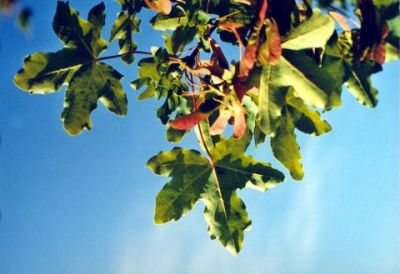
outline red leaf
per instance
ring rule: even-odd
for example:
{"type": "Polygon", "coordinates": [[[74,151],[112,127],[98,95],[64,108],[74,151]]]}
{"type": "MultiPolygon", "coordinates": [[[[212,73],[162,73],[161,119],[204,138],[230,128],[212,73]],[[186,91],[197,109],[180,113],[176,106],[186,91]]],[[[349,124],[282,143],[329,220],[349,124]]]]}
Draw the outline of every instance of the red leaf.
{"type": "Polygon", "coordinates": [[[210,113],[205,113],[198,111],[197,111],[190,114],[176,118],[170,122],[171,127],[178,130],[189,130],[203,120],[207,119],[209,117],[210,113]]]}

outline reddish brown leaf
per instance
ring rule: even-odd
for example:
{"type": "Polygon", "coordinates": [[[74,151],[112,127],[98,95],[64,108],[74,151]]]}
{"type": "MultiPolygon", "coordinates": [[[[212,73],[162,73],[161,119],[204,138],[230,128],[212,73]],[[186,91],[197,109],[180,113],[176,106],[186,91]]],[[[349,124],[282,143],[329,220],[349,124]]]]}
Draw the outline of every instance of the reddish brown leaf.
{"type": "Polygon", "coordinates": [[[248,92],[255,89],[259,89],[254,85],[258,82],[254,82],[246,76],[247,77],[239,77],[239,62],[236,66],[235,73],[234,77],[232,81],[237,98],[241,101],[244,95],[248,92]]]}
{"type": "Polygon", "coordinates": [[[274,19],[272,19],[271,22],[271,28],[268,34],[270,37],[270,52],[269,63],[273,65],[278,63],[282,53],[281,40],[280,34],[278,25],[274,19]]]}
{"type": "MultiPolygon", "coordinates": [[[[249,76],[248,75],[250,70],[254,67],[254,62],[255,64],[259,44],[258,33],[256,38],[251,41],[252,42],[249,41],[244,54],[240,62],[239,76],[240,78],[249,76]]],[[[252,34],[252,36],[256,36],[254,35],[252,34]]]]}
{"type": "Polygon", "coordinates": [[[210,134],[213,135],[217,135],[223,133],[228,123],[228,122],[232,115],[232,112],[228,110],[221,110],[219,116],[215,122],[213,124],[210,129],[210,134]]]}
{"type": "Polygon", "coordinates": [[[233,33],[238,43],[240,48],[242,48],[244,47],[243,42],[238,30],[242,28],[246,27],[246,25],[234,22],[225,22],[223,23],[218,25],[218,27],[219,29],[228,31],[233,33]]]}
{"type": "MultiPolygon", "coordinates": [[[[361,60],[370,59],[375,60],[375,52],[377,48],[381,43],[383,39],[382,24],[379,19],[376,9],[372,0],[359,0],[358,3],[361,15],[361,25],[359,37],[359,42],[355,49],[355,53],[354,57],[356,61],[361,60]]],[[[382,61],[382,55],[379,59],[382,61]]]]}
{"type": "Polygon", "coordinates": [[[329,14],[332,18],[334,18],[337,22],[342,28],[345,31],[351,31],[351,29],[346,19],[343,15],[339,13],[334,11],[330,11],[329,14]]]}
{"type": "Polygon", "coordinates": [[[238,64],[236,67],[235,75],[232,81],[234,86],[235,92],[237,96],[237,98],[241,101],[243,97],[249,89],[245,83],[246,78],[245,80],[242,80],[238,75],[238,64]]]}
{"type": "Polygon", "coordinates": [[[235,110],[234,113],[234,125],[233,136],[236,138],[241,138],[245,133],[246,128],[245,115],[242,109],[238,110],[235,110]]]}
{"type": "Polygon", "coordinates": [[[379,44],[376,48],[374,54],[373,59],[380,64],[383,64],[385,61],[386,52],[385,51],[385,40],[387,37],[389,33],[389,29],[387,23],[385,22],[382,27],[381,36],[381,40],[379,44]]]}
{"type": "Polygon", "coordinates": [[[267,0],[260,0],[259,3],[260,7],[258,15],[258,19],[248,41],[244,54],[240,62],[239,73],[239,78],[248,77],[249,71],[253,68],[255,63],[260,42],[259,41],[259,33],[261,29],[265,19],[266,13],[268,7],[267,0]]]}
{"type": "Polygon", "coordinates": [[[212,49],[213,53],[213,54],[218,62],[218,63],[222,68],[229,69],[229,64],[221,48],[217,42],[214,39],[210,38],[210,45],[212,49]]]}
{"type": "Polygon", "coordinates": [[[266,12],[268,8],[268,1],[266,0],[259,0],[258,2],[259,8],[258,19],[258,23],[263,23],[265,19],[266,15],[266,12]]]}
{"type": "Polygon", "coordinates": [[[163,13],[161,14],[167,15],[171,12],[172,6],[172,4],[170,0],[154,0],[156,1],[148,0],[144,0],[147,6],[153,10],[158,13],[163,13]]]}
{"type": "Polygon", "coordinates": [[[265,30],[266,35],[266,39],[260,47],[257,58],[257,62],[259,65],[263,65],[268,62],[273,65],[278,64],[281,54],[282,54],[281,39],[277,23],[272,17],[271,20],[267,19],[267,26],[265,30]]]}
{"type": "Polygon", "coordinates": [[[210,114],[211,113],[205,113],[198,111],[196,111],[192,113],[184,116],[179,117],[175,119],[170,122],[171,127],[178,130],[189,130],[200,122],[208,118],[210,114]]]}

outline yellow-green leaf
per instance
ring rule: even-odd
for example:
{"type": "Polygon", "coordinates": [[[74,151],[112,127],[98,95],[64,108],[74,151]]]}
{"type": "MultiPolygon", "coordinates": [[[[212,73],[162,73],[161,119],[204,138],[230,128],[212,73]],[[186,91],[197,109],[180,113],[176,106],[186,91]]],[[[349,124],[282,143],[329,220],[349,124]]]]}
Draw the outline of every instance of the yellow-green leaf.
{"type": "Polygon", "coordinates": [[[312,15],[295,28],[290,31],[287,36],[284,37],[282,41],[282,47],[286,49],[298,50],[310,48],[323,47],[331,36],[334,30],[335,25],[334,21],[330,16],[323,14],[318,10],[314,10],[312,15]]]}
{"type": "Polygon", "coordinates": [[[281,118],[283,120],[277,132],[276,136],[271,138],[271,146],[274,156],[289,170],[292,177],[296,180],[300,180],[304,177],[304,172],[302,167],[301,160],[300,148],[296,140],[295,131],[294,133],[295,128],[294,121],[289,112],[285,112],[287,113],[281,118]]]}

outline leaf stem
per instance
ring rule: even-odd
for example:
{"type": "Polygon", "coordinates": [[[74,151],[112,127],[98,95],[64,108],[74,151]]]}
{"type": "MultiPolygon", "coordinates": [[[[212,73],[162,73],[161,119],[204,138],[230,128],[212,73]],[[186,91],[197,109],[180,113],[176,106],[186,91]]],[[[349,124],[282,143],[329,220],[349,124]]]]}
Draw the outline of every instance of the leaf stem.
{"type": "MultiPolygon", "coordinates": [[[[205,140],[204,135],[199,122],[196,127],[197,127],[197,130],[198,134],[196,134],[199,141],[201,145],[204,149],[208,157],[208,159],[212,168],[212,173],[215,178],[216,185],[218,193],[220,197],[220,199],[224,214],[227,220],[228,220],[228,216],[227,211],[223,197],[222,192],[222,191],[217,173],[216,174],[216,169],[214,161],[211,153],[209,149],[205,140]]],[[[195,112],[197,109],[197,104],[195,94],[195,89],[194,84],[193,75],[194,74],[190,73],[190,77],[192,90],[193,106],[195,112]]]]}
{"type": "Polygon", "coordinates": [[[131,54],[137,54],[152,55],[152,53],[147,51],[142,51],[134,50],[132,51],[131,51],[121,54],[114,55],[102,57],[96,59],[96,61],[101,61],[111,59],[113,59],[125,56],[131,54]]]}

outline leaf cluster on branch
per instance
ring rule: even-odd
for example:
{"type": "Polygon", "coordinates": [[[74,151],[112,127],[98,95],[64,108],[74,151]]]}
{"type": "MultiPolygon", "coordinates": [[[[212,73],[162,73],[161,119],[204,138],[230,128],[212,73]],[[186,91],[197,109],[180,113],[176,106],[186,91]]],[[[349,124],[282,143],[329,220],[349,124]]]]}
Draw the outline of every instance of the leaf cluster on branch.
{"type": "Polygon", "coordinates": [[[102,2],[91,9],[86,20],[66,2],[58,1],[52,28],[64,46],[60,51],[49,53],[38,52],[24,58],[24,67],[15,75],[15,84],[23,90],[38,94],[60,91],[63,86],[67,86],[62,117],[65,130],[73,136],[93,127],[90,115],[99,101],[115,114],[127,115],[127,98],[120,81],[122,76],[117,70],[105,63],[108,59],[119,58],[126,64],[133,63],[137,54],[146,56],[137,62],[138,76],[131,84],[132,88],[141,91],[138,100],[153,98],[162,102],[156,114],[166,129],[167,141],[178,142],[191,130],[195,131],[202,152],[178,147],[160,153],[148,160],[148,167],[156,174],[171,178],[156,197],[155,222],[159,224],[179,219],[189,212],[198,201],[202,201],[209,234],[235,255],[241,250],[245,231],[251,227],[251,221],[244,204],[236,191],[248,187],[263,191],[273,187],[284,180],[284,174],[267,163],[256,160],[249,153],[249,146],[253,141],[257,146],[269,142],[273,155],[290,173],[292,179],[301,180],[304,175],[296,131],[318,136],[331,131],[329,123],[321,117],[321,111],[328,111],[340,106],[343,84],[363,106],[374,107],[378,103],[377,92],[371,82],[371,75],[381,71],[383,62],[399,59],[399,30],[398,1],[375,0],[342,1],[240,0],[117,0],[121,7],[110,33],[108,42],[117,41],[120,49],[119,54],[100,58],[109,43],[100,36],[105,22],[105,6],[102,2]],[[138,50],[133,34],[140,32],[142,9],[151,9],[155,14],[148,22],[155,30],[162,31],[165,42],[164,47],[152,48],[148,51],[138,50]],[[233,46],[238,49],[238,58],[230,60],[224,50],[233,46]],[[345,7],[354,6],[355,16],[347,15],[345,7]],[[223,133],[232,124],[232,136],[223,133]]]}

